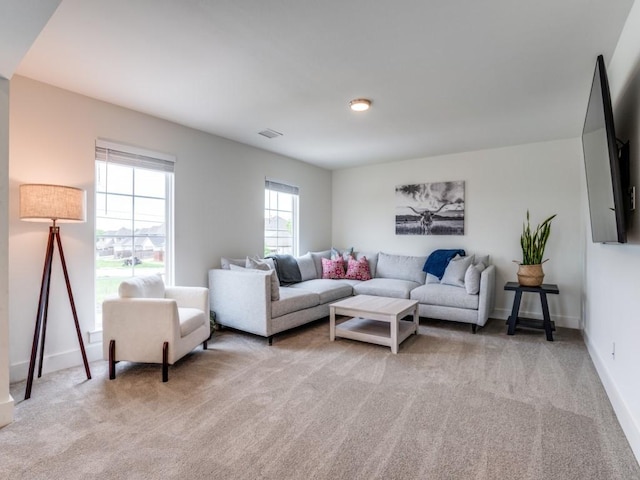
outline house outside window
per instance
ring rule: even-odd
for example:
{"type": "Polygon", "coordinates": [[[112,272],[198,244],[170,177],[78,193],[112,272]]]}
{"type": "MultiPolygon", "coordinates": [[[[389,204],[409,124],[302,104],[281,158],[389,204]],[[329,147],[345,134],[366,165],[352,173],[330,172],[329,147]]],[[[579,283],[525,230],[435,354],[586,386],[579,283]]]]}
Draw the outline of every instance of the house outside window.
{"type": "Polygon", "coordinates": [[[102,301],[109,296],[117,295],[120,282],[127,278],[152,274],[161,274],[166,284],[173,284],[173,181],[174,159],[167,155],[97,140],[96,148],[95,287],[96,311],[96,329],[100,329],[102,320],[102,301]]]}
{"type": "Polygon", "coordinates": [[[270,180],[265,180],[264,252],[265,256],[276,254],[285,254],[298,255],[298,215],[299,193],[298,187],[270,180]]]}

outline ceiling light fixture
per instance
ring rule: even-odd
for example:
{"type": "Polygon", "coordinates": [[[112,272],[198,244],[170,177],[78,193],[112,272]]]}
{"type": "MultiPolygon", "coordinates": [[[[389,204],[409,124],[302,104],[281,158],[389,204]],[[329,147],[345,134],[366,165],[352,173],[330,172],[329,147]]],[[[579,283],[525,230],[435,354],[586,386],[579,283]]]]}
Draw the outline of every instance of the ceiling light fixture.
{"type": "Polygon", "coordinates": [[[359,99],[355,99],[349,102],[350,108],[354,111],[358,112],[362,112],[367,110],[370,108],[372,101],[367,99],[361,98],[359,99]]]}

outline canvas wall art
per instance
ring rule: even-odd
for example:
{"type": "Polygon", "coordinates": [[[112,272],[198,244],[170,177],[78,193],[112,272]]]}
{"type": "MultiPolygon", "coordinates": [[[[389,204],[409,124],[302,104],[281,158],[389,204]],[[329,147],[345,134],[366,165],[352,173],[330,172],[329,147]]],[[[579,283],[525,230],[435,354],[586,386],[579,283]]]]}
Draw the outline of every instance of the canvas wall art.
{"type": "Polygon", "coordinates": [[[465,211],[464,190],[465,181],[449,181],[417,184],[397,185],[395,190],[396,204],[396,235],[464,235],[464,215],[465,211]]]}

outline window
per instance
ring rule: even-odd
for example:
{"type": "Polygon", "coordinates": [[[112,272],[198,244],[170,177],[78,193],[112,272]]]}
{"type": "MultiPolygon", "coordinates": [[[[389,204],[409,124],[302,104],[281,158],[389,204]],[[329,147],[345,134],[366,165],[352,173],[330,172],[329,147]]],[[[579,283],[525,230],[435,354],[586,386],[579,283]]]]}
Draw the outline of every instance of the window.
{"type": "Polygon", "coordinates": [[[131,147],[122,146],[102,141],[96,141],[96,193],[95,246],[96,260],[95,267],[96,329],[101,327],[102,301],[108,296],[115,295],[122,280],[129,277],[160,273],[168,284],[172,284],[173,194],[173,173],[174,161],[168,155],[156,154],[131,147]]]}
{"type": "Polygon", "coordinates": [[[298,255],[298,187],[288,185],[272,181],[266,179],[265,184],[265,227],[264,252],[265,256],[272,254],[285,254],[298,255]]]}

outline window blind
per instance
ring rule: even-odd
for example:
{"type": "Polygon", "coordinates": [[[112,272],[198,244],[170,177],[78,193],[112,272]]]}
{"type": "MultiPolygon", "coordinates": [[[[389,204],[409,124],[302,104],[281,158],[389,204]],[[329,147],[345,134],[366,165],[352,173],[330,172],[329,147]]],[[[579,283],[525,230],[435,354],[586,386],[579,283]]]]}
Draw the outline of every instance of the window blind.
{"type": "Polygon", "coordinates": [[[102,161],[140,168],[166,172],[174,172],[175,158],[169,155],[165,154],[147,151],[136,147],[131,147],[101,140],[97,140],[95,153],[97,161],[102,161]]]}
{"type": "Polygon", "coordinates": [[[299,195],[299,187],[285,184],[271,180],[265,179],[265,188],[271,190],[279,192],[284,193],[299,195]]]}

